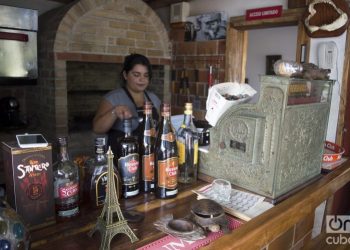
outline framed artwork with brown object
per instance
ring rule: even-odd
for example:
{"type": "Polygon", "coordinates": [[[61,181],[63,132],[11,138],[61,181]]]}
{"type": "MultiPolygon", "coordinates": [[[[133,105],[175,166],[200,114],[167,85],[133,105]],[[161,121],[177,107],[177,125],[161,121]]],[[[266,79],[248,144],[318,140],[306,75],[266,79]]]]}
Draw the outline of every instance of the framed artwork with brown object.
{"type": "Polygon", "coordinates": [[[274,63],[279,60],[283,58],[282,57],[281,55],[267,55],[266,58],[266,75],[275,75],[274,68],[274,63]]]}
{"type": "Polygon", "coordinates": [[[312,0],[309,4],[304,14],[303,18],[306,32],[308,36],[313,38],[332,37],[338,36],[342,34],[347,28],[349,21],[350,11],[348,3],[344,0],[312,0]]]}

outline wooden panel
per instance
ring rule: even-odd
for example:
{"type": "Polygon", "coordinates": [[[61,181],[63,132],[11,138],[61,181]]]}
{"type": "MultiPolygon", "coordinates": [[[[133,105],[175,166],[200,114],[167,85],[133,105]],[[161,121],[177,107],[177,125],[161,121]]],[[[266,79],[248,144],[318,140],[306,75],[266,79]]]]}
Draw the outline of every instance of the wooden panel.
{"type": "MultiPolygon", "coordinates": [[[[350,104],[348,104],[348,99],[350,89],[348,85],[350,84],[350,25],[347,29],[346,45],[344,55],[343,71],[341,89],[341,93],[339,107],[339,111],[337,127],[336,142],[338,145],[342,145],[347,142],[346,148],[349,150],[350,146],[349,137],[345,138],[350,132],[350,123],[344,119],[350,120],[350,104]],[[343,132],[345,128],[347,132],[343,132]]],[[[349,155],[349,151],[347,151],[346,154],[349,155]]]]}
{"type": "Polygon", "coordinates": [[[296,51],[296,60],[297,62],[301,62],[301,53],[302,45],[305,46],[305,53],[304,57],[305,61],[303,62],[309,62],[310,44],[310,39],[306,33],[305,28],[302,21],[299,21],[298,26],[298,33],[296,51]]]}
{"type": "Polygon", "coordinates": [[[299,8],[306,7],[309,1],[310,0],[288,0],[288,9],[299,8]]]}
{"type": "Polygon", "coordinates": [[[225,81],[231,81],[231,82],[235,81],[243,83],[245,78],[245,73],[247,53],[247,46],[248,36],[247,31],[238,30],[234,28],[229,25],[226,36],[227,37],[226,41],[225,70],[225,81]]]}

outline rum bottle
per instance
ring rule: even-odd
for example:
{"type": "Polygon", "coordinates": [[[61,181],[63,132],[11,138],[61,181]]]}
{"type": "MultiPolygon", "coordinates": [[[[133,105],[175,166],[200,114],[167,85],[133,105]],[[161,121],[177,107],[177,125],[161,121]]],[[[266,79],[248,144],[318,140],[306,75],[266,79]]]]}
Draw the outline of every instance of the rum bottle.
{"type": "Polygon", "coordinates": [[[179,128],[177,132],[177,143],[179,158],[179,168],[178,181],[181,183],[192,183],[197,180],[198,155],[198,133],[192,119],[192,103],[185,103],[184,118],[183,122],[179,128]]]}
{"type": "Polygon", "coordinates": [[[155,166],[156,196],[159,198],[172,198],[176,196],[178,192],[177,185],[178,163],[178,156],[177,147],[176,143],[174,130],[171,123],[170,116],[171,113],[170,108],[170,104],[164,103],[162,106],[161,114],[162,116],[157,138],[156,143],[155,156],[156,154],[155,166]]]}
{"type": "Polygon", "coordinates": [[[140,149],[141,173],[142,171],[141,178],[141,187],[144,192],[149,192],[154,191],[155,187],[154,180],[154,159],[155,161],[154,151],[156,135],[156,131],[154,121],[152,117],[152,102],[145,102],[144,107],[144,116],[142,126],[143,135],[143,139],[140,145],[140,149]]]}
{"type": "Polygon", "coordinates": [[[120,174],[122,182],[122,194],[124,198],[127,198],[135,196],[139,193],[139,177],[140,173],[139,164],[139,153],[138,140],[131,135],[132,129],[131,123],[131,119],[124,119],[123,122],[123,127],[125,136],[120,139],[118,146],[118,171],[120,174]]]}
{"type": "MultiPolygon", "coordinates": [[[[85,181],[85,189],[88,193],[88,199],[92,205],[98,207],[103,205],[105,200],[106,195],[107,175],[108,166],[107,163],[107,158],[105,154],[106,152],[106,137],[97,137],[95,140],[95,157],[90,159],[86,161],[87,177],[85,181]]],[[[114,166],[114,172],[116,188],[117,192],[118,192],[119,188],[118,177],[118,172],[114,166]]],[[[118,197],[121,194],[117,193],[118,197]]]]}
{"type": "Polygon", "coordinates": [[[72,217],[78,214],[79,212],[79,170],[77,166],[69,159],[67,137],[59,137],[58,140],[59,146],[59,150],[58,161],[54,168],[53,177],[54,175],[54,194],[56,210],[58,216],[62,218],[67,218],[72,217]]]}

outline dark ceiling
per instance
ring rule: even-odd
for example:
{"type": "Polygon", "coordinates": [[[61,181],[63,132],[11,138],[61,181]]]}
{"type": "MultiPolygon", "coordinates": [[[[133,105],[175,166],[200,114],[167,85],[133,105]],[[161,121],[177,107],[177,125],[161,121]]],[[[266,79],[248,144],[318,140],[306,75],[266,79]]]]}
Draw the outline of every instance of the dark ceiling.
{"type": "MultiPolygon", "coordinates": [[[[176,3],[185,1],[185,2],[189,0],[142,0],[147,3],[151,8],[156,9],[169,6],[170,5],[176,3]]],[[[77,0],[49,0],[52,1],[61,3],[66,4],[76,1],[77,0]]]]}

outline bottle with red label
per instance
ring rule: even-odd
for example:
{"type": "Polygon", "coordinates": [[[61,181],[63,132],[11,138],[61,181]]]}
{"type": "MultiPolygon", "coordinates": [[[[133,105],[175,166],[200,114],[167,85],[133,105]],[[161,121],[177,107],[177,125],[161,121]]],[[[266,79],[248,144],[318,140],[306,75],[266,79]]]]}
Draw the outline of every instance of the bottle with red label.
{"type": "Polygon", "coordinates": [[[139,164],[139,147],[137,138],[133,137],[131,134],[132,132],[131,119],[124,119],[123,124],[124,132],[125,136],[119,140],[117,154],[118,152],[118,171],[121,177],[122,183],[122,194],[124,198],[127,198],[135,196],[139,193],[139,177],[140,173],[139,164]]]}
{"type": "Polygon", "coordinates": [[[156,159],[155,160],[155,173],[156,189],[155,193],[158,198],[171,198],[176,197],[178,191],[177,186],[178,164],[178,154],[174,131],[173,127],[171,123],[171,115],[170,104],[166,103],[162,104],[161,114],[162,116],[156,141],[155,152],[156,159]]]}
{"type": "Polygon", "coordinates": [[[54,167],[54,194],[57,216],[63,218],[67,218],[75,216],[79,213],[79,170],[77,166],[69,159],[67,138],[65,137],[58,138],[59,147],[59,151],[58,160],[54,167]]]}
{"type": "Polygon", "coordinates": [[[155,188],[154,179],[154,150],[156,135],[156,131],[154,121],[152,117],[152,102],[145,102],[144,107],[144,114],[142,126],[143,135],[143,139],[140,144],[141,180],[141,187],[144,192],[153,192],[155,188]]]}

